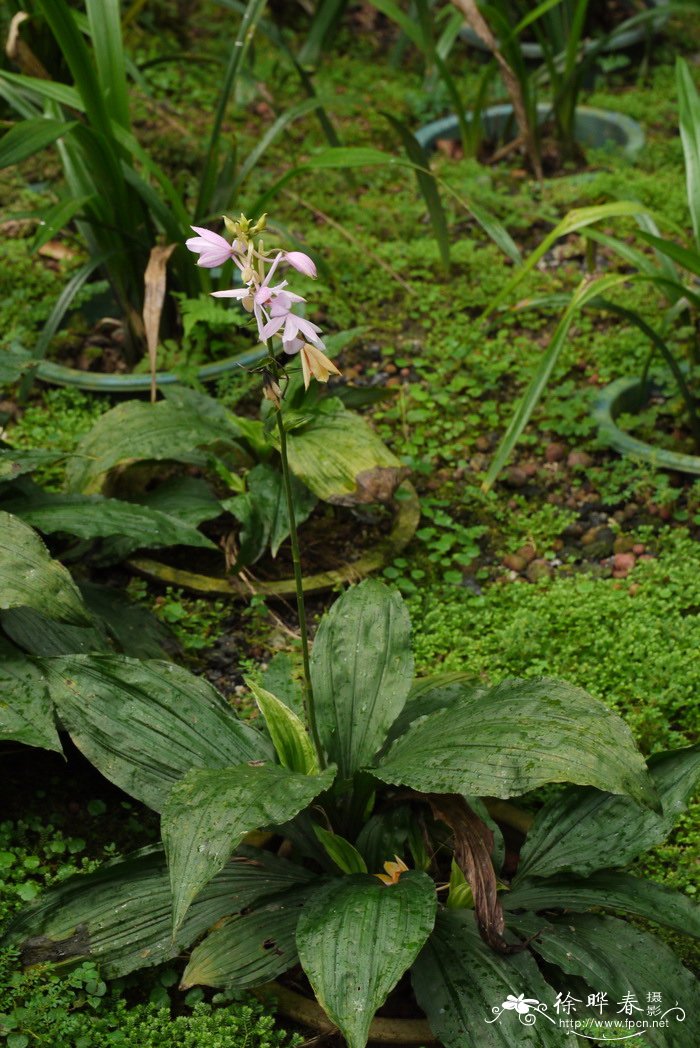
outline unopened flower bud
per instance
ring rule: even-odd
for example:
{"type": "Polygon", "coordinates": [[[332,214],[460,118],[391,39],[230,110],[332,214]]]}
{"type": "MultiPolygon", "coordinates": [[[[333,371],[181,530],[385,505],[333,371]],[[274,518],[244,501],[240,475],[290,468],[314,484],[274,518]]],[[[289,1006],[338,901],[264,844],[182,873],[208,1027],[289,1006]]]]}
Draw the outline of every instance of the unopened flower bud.
{"type": "Polygon", "coordinates": [[[298,251],[284,252],[284,258],[291,266],[304,275],[309,277],[316,278],[317,274],[316,266],[310,256],[303,252],[298,251]]]}
{"type": "Polygon", "coordinates": [[[267,213],[264,213],[251,228],[251,234],[256,235],[262,233],[266,228],[267,213]]]}
{"type": "Polygon", "coordinates": [[[282,391],[278,383],[275,379],[269,372],[265,371],[263,375],[263,394],[264,398],[271,402],[278,408],[281,406],[282,391]]]}

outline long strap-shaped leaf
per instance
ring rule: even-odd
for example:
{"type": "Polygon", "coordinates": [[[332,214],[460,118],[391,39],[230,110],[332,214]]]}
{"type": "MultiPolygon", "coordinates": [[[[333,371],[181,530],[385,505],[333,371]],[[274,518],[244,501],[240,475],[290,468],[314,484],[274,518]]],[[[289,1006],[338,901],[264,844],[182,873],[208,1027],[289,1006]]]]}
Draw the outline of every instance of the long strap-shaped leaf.
{"type": "Polygon", "coordinates": [[[687,191],[690,214],[697,248],[700,250],[700,99],[687,63],[679,57],[676,66],[676,76],[679,106],[680,130],[685,158],[687,191]]]}
{"type": "Polygon", "coordinates": [[[205,163],[200,182],[199,192],[194,216],[200,217],[209,213],[211,197],[216,185],[216,174],[219,152],[219,143],[223,121],[230,96],[235,87],[238,75],[254,37],[257,24],[263,13],[266,5],[266,0],[249,0],[239,28],[238,34],[233,46],[218,101],[208,145],[205,163]]]}
{"type": "Polygon", "coordinates": [[[593,283],[586,277],[574,293],[563,316],[559,322],[549,345],[541,357],[530,382],[512,417],[507,429],[497,449],[482,486],[483,490],[489,490],[506,462],[527,424],[549,380],[560,354],[565,346],[569,331],[579,310],[596,297],[629,279],[627,275],[610,274],[593,283]]]}

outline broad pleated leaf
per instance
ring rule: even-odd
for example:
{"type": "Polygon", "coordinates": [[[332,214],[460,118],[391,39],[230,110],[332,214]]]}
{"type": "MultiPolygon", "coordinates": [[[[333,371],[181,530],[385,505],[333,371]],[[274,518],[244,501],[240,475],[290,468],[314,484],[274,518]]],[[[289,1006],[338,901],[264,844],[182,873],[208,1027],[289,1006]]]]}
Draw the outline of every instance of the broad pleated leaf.
{"type": "Polygon", "coordinates": [[[360,416],[346,409],[338,398],[325,399],[310,420],[301,428],[290,431],[288,435],[288,450],[290,467],[297,477],[319,498],[332,503],[351,505],[357,503],[389,500],[405,472],[401,463],[360,416]]]}
{"type": "Polygon", "coordinates": [[[239,764],[239,766],[190,771],[174,788],[163,811],[162,834],[169,865],[173,895],[173,924],[176,929],[180,926],[193,899],[220,869],[248,832],[258,829],[278,826],[293,818],[331,785],[336,769],[329,768],[319,775],[299,775],[273,764],[239,764]]]}
{"type": "MultiPolygon", "coordinates": [[[[227,499],[225,506],[241,524],[239,563],[245,565],[254,563],[269,546],[273,557],[277,555],[281,545],[290,534],[289,517],[282,473],[271,465],[263,463],[254,467],[246,476],[246,493],[227,499]]],[[[292,476],[292,492],[295,522],[299,525],[307,519],[317,503],[316,496],[301,482],[292,476]]]]}
{"type": "Polygon", "coordinates": [[[171,400],[165,400],[154,404],[137,401],[124,402],[102,415],[91,430],[81,439],[68,465],[65,482],[69,491],[87,494],[99,493],[107,473],[117,466],[145,460],[171,460],[202,464],[205,459],[198,449],[218,443],[237,440],[238,431],[232,422],[223,426],[220,419],[212,420],[195,414],[171,400]]]}
{"type": "Polygon", "coordinates": [[[0,609],[20,607],[29,607],[53,619],[75,625],[91,626],[92,620],[68,571],[59,563],[52,559],[47,549],[32,528],[13,515],[0,511],[0,609]]]}
{"type": "Polygon", "coordinates": [[[311,882],[265,900],[250,910],[230,917],[209,934],[193,952],[182,979],[181,988],[185,989],[195,985],[242,988],[260,985],[275,978],[297,963],[296,929],[301,911],[323,882],[316,878],[311,882]]]}
{"type": "Polygon", "coordinates": [[[0,740],[5,741],[11,740],[55,751],[63,752],[55,724],[53,706],[48,688],[40,670],[28,659],[3,658],[0,662],[0,740]]]}
{"type": "MultiPolygon", "coordinates": [[[[662,1013],[677,1006],[686,1014],[682,1023],[678,1011],[669,1012],[669,1028],[647,1029],[641,1042],[662,1048],[676,1048],[700,1044],[700,989],[696,980],[662,941],[616,918],[585,915],[568,915],[562,920],[544,922],[543,918],[530,915],[513,919],[512,923],[522,935],[534,936],[530,948],[550,964],[556,965],[564,974],[555,989],[566,991],[566,976],[581,977],[592,991],[605,991],[611,1004],[609,1018],[625,1018],[616,1013],[624,996],[633,992],[639,1006],[646,1009],[646,994],[652,990],[661,994],[662,1013]]],[[[642,1018],[635,1011],[632,1018],[642,1018]]]]}
{"type": "Polygon", "coordinates": [[[268,852],[242,847],[196,898],[175,940],[172,935],[172,900],[169,877],[163,849],[155,846],[110,863],[94,873],[77,875],[55,886],[24,908],[8,931],[7,941],[20,946],[25,965],[71,959],[93,959],[107,977],[113,978],[169,960],[220,919],[311,878],[309,872],[268,852]]]}
{"type": "Polygon", "coordinates": [[[192,768],[220,768],[256,759],[267,759],[273,755],[268,741],[256,730],[239,720],[227,702],[210,684],[181,667],[168,662],[135,660],[122,656],[95,655],[40,660],[61,719],[79,749],[110,781],[159,812],[168,798],[172,786],[192,768]]]}
{"type": "Polygon", "coordinates": [[[54,452],[41,449],[3,448],[0,452],[0,481],[10,481],[23,474],[34,472],[38,468],[52,465],[66,457],[65,452],[54,452]]]}
{"type": "Polygon", "coordinates": [[[664,886],[623,873],[602,871],[585,878],[566,877],[539,879],[520,883],[510,892],[503,894],[502,901],[506,910],[554,910],[561,909],[580,912],[596,907],[642,918],[664,925],[682,933],[700,938],[700,906],[688,897],[664,886]]]}
{"type": "Polygon", "coordinates": [[[155,548],[173,545],[185,545],[207,548],[216,548],[214,543],[194,527],[163,512],[139,504],[97,495],[59,495],[44,491],[37,487],[3,501],[3,508],[16,515],[46,535],[59,532],[90,539],[119,536],[120,546],[125,553],[141,548],[155,548]]]}
{"type": "Polygon", "coordinates": [[[282,765],[292,771],[304,774],[316,774],[319,770],[318,760],[311,740],[301,719],[284,703],[273,694],[247,678],[246,683],[253,693],[257,704],[264,718],[277,755],[282,765]]]}
{"type": "Polygon", "coordinates": [[[83,582],[79,588],[87,606],[100,620],[123,653],[131,657],[142,659],[161,659],[175,648],[174,637],[166,626],[162,623],[146,608],[129,600],[123,591],[114,587],[83,582]]]}
{"type": "Polygon", "coordinates": [[[516,796],[545,783],[567,781],[595,786],[613,793],[625,793],[653,807],[658,803],[653,784],[625,723],[602,703],[578,688],[555,679],[507,680],[481,694],[467,690],[459,703],[438,711],[411,726],[372,772],[384,782],[405,785],[424,792],[453,792],[500,797],[516,796]]]}
{"type": "Polygon", "coordinates": [[[493,951],[480,939],[471,910],[451,910],[438,912],[434,930],[413,966],[412,981],[417,1000],[427,1017],[432,1031],[446,1048],[515,1048],[561,1048],[561,1034],[543,1021],[531,1026],[520,1024],[515,1012],[506,1012],[500,1021],[493,1021],[493,1010],[508,998],[522,996],[547,1002],[552,995],[532,957],[525,952],[504,956],[493,951]]]}
{"type": "Polygon", "coordinates": [[[315,893],[302,912],[297,929],[297,945],[301,962],[320,1004],[345,1037],[349,1048],[365,1048],[372,1018],[422,948],[433,927],[436,909],[435,885],[426,874],[412,871],[401,875],[397,883],[389,886],[370,876],[356,875],[336,880],[315,893]]]}
{"type": "Polygon", "coordinates": [[[488,691],[488,686],[474,678],[473,674],[462,672],[455,672],[418,679],[414,681],[402,712],[391,727],[388,738],[391,742],[403,735],[412,723],[440,709],[448,708],[470,691],[476,698],[488,691]]]}
{"type": "Polygon", "coordinates": [[[315,638],[311,660],[311,673],[320,739],[331,760],[338,764],[340,777],[347,778],[373,758],[384,742],[390,727],[402,710],[411,686],[413,674],[413,660],[410,648],[410,623],[406,608],[399,594],[378,581],[368,580],[342,594],[323,618],[315,638]]]}
{"type": "Polygon", "coordinates": [[[568,871],[586,875],[598,869],[627,864],[645,850],[664,841],[693,793],[700,778],[700,745],[679,750],[653,755],[648,760],[649,771],[662,804],[663,811],[661,815],[642,807],[629,798],[585,788],[565,790],[546,804],[538,814],[522,849],[516,880],[568,871]]]}
{"type": "Polygon", "coordinates": [[[83,654],[108,653],[112,651],[106,635],[99,620],[95,620],[95,627],[75,626],[53,620],[30,608],[22,607],[0,612],[0,623],[4,632],[22,649],[30,655],[46,657],[65,655],[74,653],[83,654]]]}

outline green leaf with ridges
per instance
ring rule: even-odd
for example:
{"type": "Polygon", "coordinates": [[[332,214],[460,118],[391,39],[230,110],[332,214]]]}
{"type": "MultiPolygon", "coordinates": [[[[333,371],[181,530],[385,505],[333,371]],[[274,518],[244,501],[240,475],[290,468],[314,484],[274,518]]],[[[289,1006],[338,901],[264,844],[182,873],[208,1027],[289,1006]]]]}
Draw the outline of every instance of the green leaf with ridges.
{"type": "Polygon", "coordinates": [[[492,1009],[512,995],[548,1001],[551,992],[532,957],[524,953],[503,956],[490,949],[480,938],[472,911],[464,910],[441,911],[437,915],[434,930],[413,966],[412,979],[416,999],[426,1015],[433,1032],[447,1048],[514,1048],[515,1043],[520,1048],[561,1048],[561,1035],[546,1024],[508,1026],[506,1017],[500,1022],[492,1022],[492,1009]]]}
{"type": "Polygon", "coordinates": [[[53,559],[37,534],[25,523],[11,514],[0,511],[0,609],[29,607],[53,619],[73,625],[92,626],[92,619],[84,605],[79,592],[70,574],[65,567],[53,559]]]}
{"type": "Polygon", "coordinates": [[[595,907],[641,918],[669,927],[684,934],[700,938],[700,906],[687,896],[659,884],[623,873],[601,871],[587,878],[558,877],[519,882],[513,890],[504,894],[502,901],[506,910],[554,910],[558,909],[581,912],[595,907]]]}
{"type": "MultiPolygon", "coordinates": [[[[661,940],[616,918],[573,914],[561,920],[545,922],[542,917],[531,915],[511,919],[510,923],[523,935],[533,938],[530,947],[549,964],[557,966],[564,974],[556,988],[565,992],[567,975],[582,978],[591,991],[604,991],[612,1002],[621,1002],[625,994],[634,993],[639,1007],[646,1008],[646,993],[655,991],[661,994],[662,1012],[677,1005],[683,1010],[684,1018],[680,1023],[678,1011],[668,1014],[669,1028],[650,1028],[645,1031],[643,1041],[657,1048],[678,1048],[700,1044],[700,989],[696,980],[661,940]]],[[[632,1018],[642,1018],[638,1012],[633,1012],[632,1018]]],[[[617,1003],[612,1006],[614,1013],[621,1005],[617,1003]]],[[[615,1013],[614,1018],[626,1018],[615,1013]]]]}
{"type": "Polygon", "coordinates": [[[196,769],[187,774],[173,789],[163,811],[162,834],[169,865],[173,895],[173,925],[176,930],[181,924],[193,899],[220,869],[249,831],[277,826],[293,818],[331,785],[336,771],[330,767],[319,775],[312,776],[296,774],[274,764],[240,764],[235,767],[196,769]]]}
{"type": "Polygon", "coordinates": [[[27,745],[39,747],[61,753],[62,749],[56,728],[52,703],[48,688],[39,668],[29,659],[3,658],[0,664],[0,741],[16,741],[27,745]]]}
{"type": "Polygon", "coordinates": [[[110,862],[94,873],[82,873],[57,884],[22,910],[8,930],[6,944],[19,945],[24,963],[36,964],[60,960],[94,960],[107,978],[118,978],[137,969],[170,961],[202,933],[224,917],[312,879],[311,873],[268,852],[242,847],[196,898],[174,941],[172,934],[172,901],[170,881],[162,847],[148,847],[128,857],[110,862]]]}
{"type": "Polygon", "coordinates": [[[193,952],[182,979],[181,990],[196,985],[243,988],[260,985],[277,977],[297,963],[296,929],[301,911],[323,882],[317,877],[314,881],[267,899],[244,913],[234,915],[215,928],[193,952]]]}
{"type": "Polygon", "coordinates": [[[345,1037],[349,1048],[365,1048],[372,1018],[422,948],[433,927],[437,902],[434,882],[424,873],[411,871],[401,875],[396,884],[385,886],[376,877],[356,875],[335,880],[315,893],[303,909],[297,928],[297,945],[302,965],[320,1004],[345,1037]]]}
{"type": "Polygon", "coordinates": [[[269,743],[260,733],[239,719],[226,701],[208,682],[169,662],[138,660],[116,655],[88,655],[40,660],[63,724],[80,750],[112,782],[157,811],[162,809],[174,784],[193,768],[223,768],[250,760],[269,759],[273,754],[269,743]]]}
{"type": "Polygon", "coordinates": [[[2,504],[4,509],[18,516],[44,534],[65,533],[87,539],[103,538],[117,536],[125,551],[130,552],[135,549],[180,545],[216,549],[215,544],[194,527],[158,510],[117,499],[76,494],[64,495],[46,492],[37,487],[5,500],[2,504]]]}
{"type": "Polygon", "coordinates": [[[549,678],[505,681],[480,695],[468,688],[460,701],[415,723],[396,741],[372,773],[386,783],[408,786],[419,791],[487,795],[502,798],[519,795],[546,783],[567,781],[593,786],[614,793],[625,793],[654,808],[659,804],[655,789],[629,730],[620,717],[580,688],[549,678]]]}
{"type": "Polygon", "coordinates": [[[397,592],[376,580],[367,580],[345,592],[324,616],[316,634],[311,659],[311,674],[320,740],[330,759],[338,764],[340,778],[348,778],[373,758],[384,742],[390,727],[402,710],[413,680],[413,660],[410,648],[410,622],[404,602],[397,592]]]}
{"type": "Polygon", "coordinates": [[[402,478],[405,472],[400,461],[385,445],[362,417],[346,409],[338,398],[326,398],[303,427],[291,430],[288,435],[288,456],[291,470],[319,499],[337,504],[353,505],[358,502],[369,502],[388,499],[402,478]]]}
{"type": "Polygon", "coordinates": [[[203,464],[206,458],[200,449],[222,442],[236,442],[239,432],[232,421],[223,426],[220,419],[209,419],[199,416],[169,399],[153,404],[137,401],[124,402],[102,415],[91,429],[81,440],[68,464],[66,475],[66,486],[69,491],[87,494],[99,493],[103,485],[105,476],[116,467],[147,460],[170,460],[203,464]]]}
{"type": "Polygon", "coordinates": [[[246,683],[253,693],[258,707],[264,718],[277,755],[282,765],[292,771],[310,775],[317,774],[319,770],[318,760],[310,738],[303,723],[291,709],[273,694],[246,677],[246,683]]]}
{"type": "Polygon", "coordinates": [[[522,849],[515,882],[535,876],[546,876],[565,871],[574,872],[584,876],[600,868],[626,865],[646,849],[664,842],[695,790],[700,777],[700,745],[653,755],[648,760],[649,772],[662,804],[663,812],[659,814],[642,807],[629,798],[587,788],[566,790],[548,801],[538,813],[522,849]]]}

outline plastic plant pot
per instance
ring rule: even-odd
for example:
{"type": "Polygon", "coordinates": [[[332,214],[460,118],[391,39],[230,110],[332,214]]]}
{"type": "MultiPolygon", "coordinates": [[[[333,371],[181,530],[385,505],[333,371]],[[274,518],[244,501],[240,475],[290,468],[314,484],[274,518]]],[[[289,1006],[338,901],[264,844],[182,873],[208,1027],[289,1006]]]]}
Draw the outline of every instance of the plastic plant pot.
{"type": "MultiPolygon", "coordinates": [[[[637,121],[623,114],[593,107],[581,106],[576,108],[574,132],[577,143],[584,148],[602,148],[619,152],[633,161],[642,149],[645,139],[643,130],[637,121]]],[[[503,141],[509,132],[515,137],[515,128],[513,108],[510,104],[500,104],[485,108],[480,116],[484,137],[497,141],[503,141]]],[[[452,115],[432,122],[417,131],[415,137],[424,149],[432,150],[440,139],[458,140],[460,135],[458,118],[452,115]]],[[[551,113],[551,107],[544,102],[537,106],[538,121],[541,125],[551,113]]],[[[473,119],[473,114],[465,113],[468,122],[473,119]]]]}
{"type": "Polygon", "coordinates": [[[616,423],[621,414],[637,414],[648,402],[650,393],[659,390],[655,384],[645,384],[637,378],[620,378],[602,390],[593,407],[593,416],[598,425],[600,438],[611,447],[622,454],[637,458],[655,467],[700,476],[700,456],[685,454],[653,446],[626,433],[616,423]]]}
{"type": "MultiPolygon", "coordinates": [[[[303,577],[303,588],[306,593],[319,592],[343,584],[356,582],[370,573],[380,570],[404,549],[413,536],[420,520],[420,505],[418,496],[411,482],[404,481],[398,490],[395,502],[396,511],[391,529],[387,536],[362,554],[358,560],[342,564],[337,569],[303,577]]],[[[213,594],[248,599],[253,595],[262,595],[266,597],[288,597],[295,593],[295,583],[293,578],[262,582],[249,577],[244,581],[238,577],[210,576],[177,568],[151,559],[138,557],[127,560],[127,566],[137,573],[149,579],[169,585],[174,585],[199,594],[209,595],[213,594]]]]}

